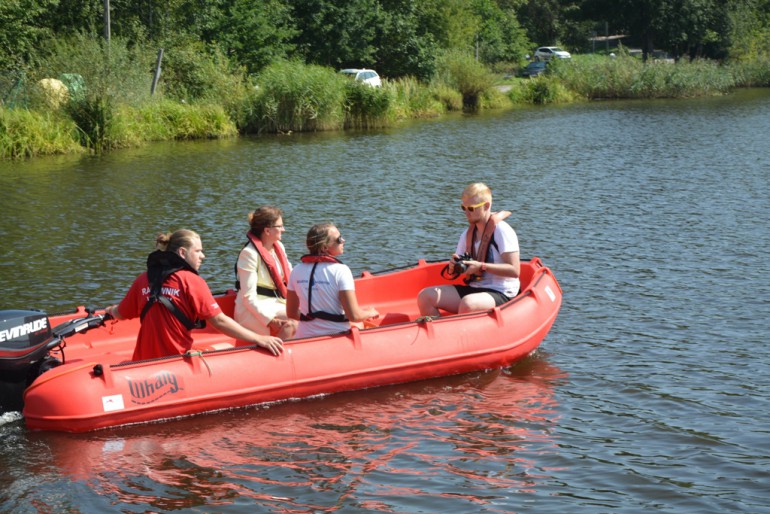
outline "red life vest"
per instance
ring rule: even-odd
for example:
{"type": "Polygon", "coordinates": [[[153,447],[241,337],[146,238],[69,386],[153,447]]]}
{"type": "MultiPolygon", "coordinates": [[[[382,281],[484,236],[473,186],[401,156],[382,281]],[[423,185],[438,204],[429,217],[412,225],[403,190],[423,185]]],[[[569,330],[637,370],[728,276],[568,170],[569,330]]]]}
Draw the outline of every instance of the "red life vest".
{"type": "Polygon", "coordinates": [[[327,255],[305,255],[300,258],[303,263],[317,263],[321,262],[338,263],[342,263],[337,259],[327,255]]]}
{"type": "MultiPolygon", "coordinates": [[[[482,233],[478,251],[475,250],[475,244],[477,228],[474,223],[468,230],[466,234],[466,252],[470,254],[472,260],[476,260],[482,262],[491,262],[490,257],[490,245],[496,245],[493,238],[496,226],[499,222],[510,216],[511,211],[502,211],[492,214],[487,221],[482,233]]],[[[480,278],[481,274],[474,274],[471,278],[472,280],[480,278]]]]}
{"type": "Polygon", "coordinates": [[[267,268],[272,279],[281,298],[286,298],[288,291],[287,286],[290,267],[284,251],[281,245],[277,244],[274,245],[275,253],[285,274],[282,278],[271,252],[266,249],[259,238],[250,231],[247,234],[249,241],[253,244],[262,260],[267,268]]]}

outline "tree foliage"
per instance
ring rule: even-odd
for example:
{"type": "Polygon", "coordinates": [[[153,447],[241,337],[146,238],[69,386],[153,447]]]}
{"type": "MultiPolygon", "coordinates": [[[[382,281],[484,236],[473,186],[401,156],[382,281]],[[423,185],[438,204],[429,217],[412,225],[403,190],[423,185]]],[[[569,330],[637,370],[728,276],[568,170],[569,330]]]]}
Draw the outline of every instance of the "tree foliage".
{"type": "MultiPolygon", "coordinates": [[[[591,50],[590,36],[607,32],[625,35],[624,44],[642,47],[646,54],[660,48],[681,57],[699,57],[744,59],[768,55],[770,43],[770,0],[110,0],[110,35],[136,45],[146,44],[169,49],[195,41],[202,43],[202,50],[214,56],[218,53],[254,74],[279,59],[299,59],[308,63],[332,66],[377,67],[386,77],[411,76],[429,78],[436,68],[436,59],[445,51],[468,52],[485,65],[519,61],[536,46],[558,44],[574,52],[591,50]]],[[[103,0],[1,0],[0,5],[0,69],[22,70],[35,64],[47,40],[82,35],[97,39],[105,35],[103,0]]]]}

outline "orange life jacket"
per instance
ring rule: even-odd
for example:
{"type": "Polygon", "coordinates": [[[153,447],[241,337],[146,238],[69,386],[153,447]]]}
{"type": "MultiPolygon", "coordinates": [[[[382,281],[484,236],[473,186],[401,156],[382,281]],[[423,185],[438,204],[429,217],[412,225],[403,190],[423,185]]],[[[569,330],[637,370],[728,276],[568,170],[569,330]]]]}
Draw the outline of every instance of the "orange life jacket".
{"type": "MultiPolygon", "coordinates": [[[[289,263],[282,246],[278,244],[274,245],[275,253],[279,260],[284,273],[282,277],[280,273],[271,252],[266,249],[259,238],[250,231],[247,234],[248,239],[254,246],[265,265],[276,287],[275,292],[280,298],[286,298],[288,291],[287,286],[290,267],[289,263]]],[[[240,289],[238,280],[235,288],[240,289]]],[[[258,294],[263,294],[259,290],[258,294]]]]}
{"type": "MultiPolygon", "coordinates": [[[[511,211],[500,211],[491,215],[486,224],[482,233],[478,251],[475,250],[475,243],[477,231],[475,223],[468,230],[466,234],[466,252],[470,255],[472,260],[476,260],[482,262],[491,262],[490,257],[490,247],[494,245],[496,247],[494,240],[494,232],[498,223],[511,215],[511,211]]],[[[475,274],[471,276],[469,281],[477,280],[482,276],[479,274],[475,274]]]]}

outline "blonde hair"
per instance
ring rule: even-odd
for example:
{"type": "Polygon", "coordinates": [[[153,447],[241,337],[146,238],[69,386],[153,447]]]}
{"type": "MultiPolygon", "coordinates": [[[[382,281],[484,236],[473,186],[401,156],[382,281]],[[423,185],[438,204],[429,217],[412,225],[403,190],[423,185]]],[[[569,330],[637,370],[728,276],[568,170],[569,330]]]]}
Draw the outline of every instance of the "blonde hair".
{"type": "Polygon", "coordinates": [[[310,255],[322,255],[332,242],[330,234],[331,229],[335,227],[335,225],[331,223],[320,223],[312,226],[309,230],[306,237],[306,245],[309,251],[310,255]]]}
{"type": "Polygon", "coordinates": [[[172,233],[161,233],[156,236],[156,248],[165,251],[175,252],[180,248],[184,248],[188,249],[192,247],[195,239],[200,240],[200,236],[194,231],[186,229],[180,229],[172,233]]]}
{"type": "Polygon", "coordinates": [[[490,188],[484,183],[479,182],[470,184],[463,189],[462,198],[475,199],[479,202],[492,202],[492,193],[490,188]]]}
{"type": "Polygon", "coordinates": [[[256,210],[249,214],[248,219],[251,232],[257,237],[261,236],[265,228],[273,226],[277,220],[283,217],[283,214],[280,208],[272,206],[267,205],[257,208],[256,210]]]}

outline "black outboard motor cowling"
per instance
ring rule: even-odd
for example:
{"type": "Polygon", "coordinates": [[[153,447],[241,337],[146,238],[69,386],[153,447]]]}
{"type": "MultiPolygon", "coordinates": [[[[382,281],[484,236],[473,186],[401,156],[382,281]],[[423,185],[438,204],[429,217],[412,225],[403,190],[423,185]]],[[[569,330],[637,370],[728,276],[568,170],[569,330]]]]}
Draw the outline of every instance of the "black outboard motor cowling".
{"type": "MultiPolygon", "coordinates": [[[[46,361],[55,359],[47,356],[51,346],[51,340],[54,335],[47,314],[37,310],[1,310],[0,315],[0,413],[13,410],[21,410],[22,393],[40,373],[41,365],[46,361]]],[[[47,367],[51,367],[53,363],[46,363],[47,367]]]]}
{"type": "Polygon", "coordinates": [[[5,310],[0,312],[0,372],[11,371],[17,368],[27,366],[30,361],[36,360],[43,356],[48,350],[46,343],[52,336],[52,330],[47,316],[44,312],[33,310],[5,310]]]}

